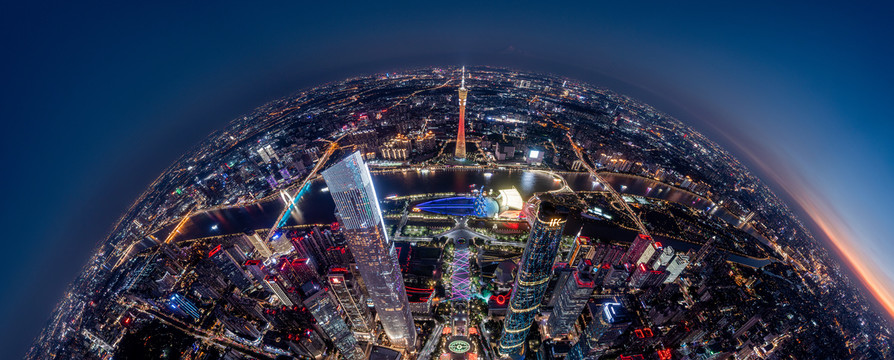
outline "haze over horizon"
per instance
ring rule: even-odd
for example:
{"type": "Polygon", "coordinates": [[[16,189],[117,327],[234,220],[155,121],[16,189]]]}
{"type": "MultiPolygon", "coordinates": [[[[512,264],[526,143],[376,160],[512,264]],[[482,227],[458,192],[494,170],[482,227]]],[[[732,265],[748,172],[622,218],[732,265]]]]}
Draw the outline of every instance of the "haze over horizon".
{"type": "Polygon", "coordinates": [[[66,288],[120,215],[159,173],[208,134],[266,102],[307,87],[352,76],[409,67],[440,65],[485,65],[510,66],[576,78],[634,97],[691,125],[734,153],[793,206],[820,236],[832,242],[891,316],[894,312],[894,266],[886,226],[894,196],[886,185],[894,173],[894,123],[886,119],[894,96],[890,44],[894,29],[889,23],[893,4],[852,5],[833,3],[804,6],[760,2],[732,5],[711,3],[597,4],[583,2],[551,7],[517,2],[431,9],[420,3],[335,5],[319,4],[259,8],[236,2],[202,6],[194,3],[168,7],[146,4],[7,4],[3,17],[5,90],[1,101],[7,121],[2,140],[7,205],[2,216],[8,255],[0,274],[4,295],[0,300],[0,352],[23,355],[66,288]]]}

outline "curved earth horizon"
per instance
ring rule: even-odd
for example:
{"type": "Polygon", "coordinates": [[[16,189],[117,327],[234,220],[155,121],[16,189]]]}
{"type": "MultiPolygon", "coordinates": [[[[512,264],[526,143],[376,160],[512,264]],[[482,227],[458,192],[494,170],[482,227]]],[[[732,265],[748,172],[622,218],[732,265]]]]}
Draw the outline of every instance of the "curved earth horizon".
{"type": "Polygon", "coordinates": [[[777,169],[743,146],[749,161],[785,192],[779,196],[726,149],[680,120],[631,97],[570,78],[492,66],[431,67],[355,77],[306,89],[258,107],[211,135],[168,167],[126,211],[71,285],[26,358],[228,358],[322,358],[335,354],[343,359],[414,359],[523,358],[537,352],[557,354],[568,360],[606,357],[675,359],[696,354],[807,358],[820,348],[827,358],[843,358],[859,352],[870,358],[889,358],[894,295],[887,279],[861,260],[851,232],[810,190],[786,183],[792,169],[777,169]]]}

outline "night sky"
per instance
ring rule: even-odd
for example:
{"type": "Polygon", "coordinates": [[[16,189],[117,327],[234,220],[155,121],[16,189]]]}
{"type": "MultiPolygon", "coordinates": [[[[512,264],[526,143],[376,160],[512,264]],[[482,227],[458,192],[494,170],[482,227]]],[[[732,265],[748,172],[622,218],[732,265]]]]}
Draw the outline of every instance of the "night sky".
{"type": "Polygon", "coordinates": [[[573,77],[625,93],[672,114],[724,145],[793,205],[816,232],[844,255],[873,291],[889,301],[894,297],[894,256],[887,227],[894,203],[894,127],[890,107],[894,102],[892,2],[859,5],[813,2],[786,5],[756,1],[733,5],[704,2],[609,3],[579,2],[439,2],[372,3],[365,4],[280,2],[254,7],[255,2],[137,3],[6,2],[0,12],[2,35],[0,114],[2,121],[2,260],[0,278],[0,355],[22,356],[68,285],[123,211],[165,167],[215,129],[259,105],[302,88],[355,75],[428,65],[503,65],[573,77]]]}

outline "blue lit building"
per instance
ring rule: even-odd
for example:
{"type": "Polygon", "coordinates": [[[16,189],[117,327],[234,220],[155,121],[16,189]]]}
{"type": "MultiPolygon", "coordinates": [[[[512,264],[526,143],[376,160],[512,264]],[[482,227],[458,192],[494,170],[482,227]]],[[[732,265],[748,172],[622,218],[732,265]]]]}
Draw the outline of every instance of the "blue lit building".
{"type": "Polygon", "coordinates": [[[556,258],[562,235],[569,211],[563,206],[557,205],[550,194],[543,194],[541,198],[541,202],[525,249],[520,262],[505,321],[499,348],[500,355],[504,357],[518,357],[523,351],[523,346],[535,316],[540,308],[552,271],[553,264],[556,258]]]}
{"type": "Polygon", "coordinates": [[[565,360],[581,360],[598,358],[606,348],[613,346],[615,342],[627,329],[631,323],[631,318],[624,306],[616,302],[607,302],[600,305],[590,300],[587,304],[587,310],[584,314],[583,320],[585,329],[578,340],[566,356],[565,360]]]}
{"type": "Polygon", "coordinates": [[[336,205],[337,217],[342,225],[344,234],[348,241],[348,246],[355,259],[360,273],[387,336],[394,346],[411,349],[415,347],[416,339],[416,331],[394,245],[387,236],[379,205],[369,170],[359,152],[355,152],[321,173],[336,205]]]}
{"type": "Polygon", "coordinates": [[[466,197],[462,196],[438,199],[425,202],[416,205],[415,208],[423,211],[440,214],[456,216],[461,216],[490,217],[496,215],[499,210],[499,206],[496,201],[485,196],[481,192],[474,196],[466,197]]]}
{"type": "Polygon", "coordinates": [[[175,293],[169,297],[168,305],[171,310],[181,315],[191,317],[195,320],[199,320],[201,317],[201,313],[199,309],[188,299],[179,294],[175,293]]]}

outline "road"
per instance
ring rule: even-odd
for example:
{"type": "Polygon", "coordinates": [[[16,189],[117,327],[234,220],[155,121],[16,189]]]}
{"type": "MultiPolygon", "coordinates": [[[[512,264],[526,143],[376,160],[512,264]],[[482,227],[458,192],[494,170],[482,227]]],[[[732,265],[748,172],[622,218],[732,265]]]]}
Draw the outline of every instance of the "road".
{"type": "Polygon", "coordinates": [[[650,236],[640,218],[629,205],[614,188],[611,184],[601,178],[583,154],[582,149],[573,139],[570,133],[566,134],[568,140],[579,159],[587,169],[591,176],[607,190],[618,203],[622,204],[624,209],[635,223],[640,233],[647,236],[650,236]]]}
{"type": "Polygon", "coordinates": [[[316,164],[312,170],[305,178],[296,189],[299,191],[296,194],[289,205],[285,207],[283,211],[277,219],[281,219],[271,229],[264,240],[265,242],[269,242],[273,235],[281,229],[291,212],[295,207],[300,198],[301,193],[306,186],[315,178],[317,174],[323,167],[327,163],[329,158],[335,151],[339,149],[338,142],[350,133],[349,131],[333,141],[329,141],[329,145],[327,149],[318,160],[316,164]]]}
{"type": "Polygon", "coordinates": [[[416,360],[430,360],[432,353],[438,349],[434,348],[437,346],[445,325],[438,323],[431,333],[426,343],[423,348],[420,352],[416,360]]]}
{"type": "Polygon", "coordinates": [[[131,310],[140,312],[151,316],[168,325],[176,328],[194,337],[202,340],[206,343],[216,345],[225,348],[229,347],[234,348],[248,355],[263,358],[275,358],[278,354],[272,354],[257,348],[247,346],[239,342],[210,333],[206,330],[183,322],[157,309],[153,306],[136,297],[130,297],[128,301],[119,297],[119,302],[131,310]]]}

